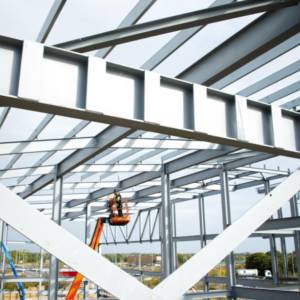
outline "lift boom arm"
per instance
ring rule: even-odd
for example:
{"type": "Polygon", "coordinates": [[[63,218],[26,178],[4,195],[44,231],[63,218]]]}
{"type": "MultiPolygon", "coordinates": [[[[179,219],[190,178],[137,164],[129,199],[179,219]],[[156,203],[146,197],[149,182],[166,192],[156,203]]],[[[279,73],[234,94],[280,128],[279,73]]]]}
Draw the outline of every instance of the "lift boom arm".
{"type": "MultiPolygon", "coordinates": [[[[96,226],[90,247],[91,248],[95,251],[96,251],[98,246],[103,228],[104,224],[101,219],[102,218],[99,218],[96,226]]],[[[78,273],[77,274],[68,293],[65,300],[74,299],[84,276],[78,273]]]]}

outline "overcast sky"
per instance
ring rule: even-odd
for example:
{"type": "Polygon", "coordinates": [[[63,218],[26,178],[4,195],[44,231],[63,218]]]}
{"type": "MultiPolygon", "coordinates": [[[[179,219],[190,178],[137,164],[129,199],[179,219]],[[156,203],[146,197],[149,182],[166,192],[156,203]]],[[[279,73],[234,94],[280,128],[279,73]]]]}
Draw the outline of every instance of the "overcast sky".
{"type": "MultiPolygon", "coordinates": [[[[137,0],[68,0],[45,44],[50,45],[114,29],[138,2],[137,0]]],[[[197,34],[153,71],[170,76],[175,76],[191,64],[200,58],[260,15],[254,15],[213,24],[208,26],[197,34]]],[[[0,0],[0,34],[20,39],[35,40],[54,0],[0,0]]],[[[131,66],[138,68],[169,40],[177,33],[167,34],[121,45],[115,48],[108,56],[107,60],[131,66]]],[[[158,0],[139,22],[140,23],[205,8],[213,2],[212,0],[158,0]]],[[[23,117],[19,119],[20,111],[14,110],[9,116],[6,123],[0,131],[0,141],[16,141],[26,139],[43,117],[43,114],[36,114],[31,119],[31,112],[22,112],[23,117]]],[[[225,88],[224,92],[237,93],[245,87],[265,77],[287,65],[300,59],[300,46],[279,58],[225,88]]],[[[199,234],[198,210],[197,201],[189,201],[177,205],[177,236],[199,234]]],[[[243,191],[230,193],[233,222],[260,199],[261,195],[257,194],[256,189],[250,189],[243,191]]],[[[222,229],[220,195],[205,199],[207,233],[219,233],[222,229]]],[[[161,252],[159,243],[150,244],[119,245],[117,250],[115,246],[103,246],[103,252],[161,252]]],[[[300,71],[248,98],[257,100],[288,85],[300,80],[300,71]]],[[[40,138],[50,138],[57,135],[58,131],[62,135],[77,124],[74,120],[63,121],[59,117],[40,138]]],[[[236,252],[244,252],[269,251],[269,241],[260,239],[249,239],[236,249],[236,252]]],[[[299,160],[278,157],[256,165],[262,167],[265,163],[267,167],[276,169],[279,165],[284,171],[290,168],[293,172],[299,165],[299,160]]],[[[84,221],[76,222],[63,222],[63,226],[83,240],[84,232],[84,221]]],[[[197,252],[200,248],[200,242],[191,242],[187,243],[178,243],[178,252],[197,252]]],[[[300,96],[300,91],[278,101],[279,104],[296,98],[300,96]]],[[[88,133],[96,134],[106,126],[96,124],[88,133]]],[[[25,155],[19,164],[25,163],[33,157],[29,155],[25,155]]],[[[288,252],[293,250],[292,238],[288,238],[288,252]]],[[[284,206],[284,216],[289,216],[288,206],[284,206]]],[[[57,154],[49,164],[60,158],[62,154],[57,154]]],[[[11,239],[15,239],[17,234],[10,234],[11,239]]],[[[0,166],[7,162],[0,159],[0,166]]],[[[17,247],[11,244],[10,248],[17,247]]],[[[95,51],[88,54],[93,55],[95,51]]]]}

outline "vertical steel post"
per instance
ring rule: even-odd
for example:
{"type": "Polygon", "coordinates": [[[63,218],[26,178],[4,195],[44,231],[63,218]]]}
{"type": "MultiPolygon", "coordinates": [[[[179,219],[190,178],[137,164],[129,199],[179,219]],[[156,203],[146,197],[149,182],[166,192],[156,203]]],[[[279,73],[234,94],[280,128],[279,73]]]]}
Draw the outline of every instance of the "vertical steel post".
{"type": "MultiPolygon", "coordinates": [[[[297,268],[298,272],[298,281],[300,285],[300,231],[295,231],[294,240],[296,256],[297,268]]],[[[299,215],[297,200],[296,196],[292,197],[290,200],[291,216],[294,217],[300,216],[299,215]]]]}
{"type": "MultiPolygon", "coordinates": [[[[8,228],[8,224],[6,224],[3,222],[2,239],[1,247],[2,247],[2,243],[6,245],[7,244],[8,228]]],[[[2,266],[2,278],[6,277],[5,276],[5,265],[6,259],[4,254],[3,253],[2,266]]],[[[4,296],[3,297],[4,284],[2,280],[1,282],[1,292],[0,299],[3,300],[4,296]]]]}
{"type": "Polygon", "coordinates": [[[163,278],[167,277],[171,274],[173,270],[173,266],[172,261],[173,263],[172,255],[173,257],[172,248],[172,212],[170,198],[170,180],[169,175],[166,171],[166,165],[162,164],[163,170],[161,177],[161,184],[162,206],[162,268],[163,278]]]}
{"type": "MultiPolygon", "coordinates": [[[[43,250],[44,249],[40,248],[40,262],[39,275],[40,279],[42,277],[43,261],[43,250]]],[[[38,290],[38,300],[41,300],[41,293],[42,283],[40,280],[38,290]]]]}
{"type": "Polygon", "coordinates": [[[3,237],[4,223],[1,219],[0,222],[0,244],[1,242],[0,247],[0,267],[1,269],[2,254],[2,247],[3,237]]]}
{"type": "MultiPolygon", "coordinates": [[[[58,224],[59,225],[61,225],[61,210],[62,206],[63,186],[63,177],[59,177],[58,174],[58,166],[56,166],[56,174],[54,180],[53,200],[52,221],[58,224]]],[[[56,300],[58,297],[58,287],[59,265],[59,260],[52,255],[50,255],[50,263],[49,278],[48,299],[51,300],[56,300]]]]}
{"type": "MultiPolygon", "coordinates": [[[[173,237],[175,237],[177,236],[176,229],[176,203],[172,204],[172,229],[173,237]]],[[[173,267],[172,271],[175,271],[177,268],[178,267],[177,262],[177,243],[178,242],[174,241],[172,246],[173,248],[173,267]]]]}
{"type": "MultiPolygon", "coordinates": [[[[274,235],[270,235],[269,241],[270,241],[271,260],[272,267],[273,285],[276,286],[278,285],[279,278],[278,271],[278,264],[276,246],[276,240],[274,235]]],[[[268,180],[265,180],[265,194],[267,195],[270,191],[270,184],[268,180]]],[[[272,220],[272,217],[271,218],[272,220]]]]}
{"type": "MultiPolygon", "coordinates": [[[[283,266],[284,277],[288,277],[289,276],[288,269],[287,253],[286,246],[286,241],[285,237],[281,237],[280,239],[281,245],[282,254],[283,266]]],[[[278,211],[278,218],[281,219],[283,218],[282,208],[281,207],[278,211]]]]}
{"type": "MultiPolygon", "coordinates": [[[[85,227],[85,243],[86,245],[90,245],[91,241],[91,222],[92,224],[91,215],[91,205],[87,204],[86,206],[86,210],[85,227]]],[[[87,278],[85,282],[84,280],[84,299],[88,299],[89,297],[89,282],[87,278]]]]}
{"type": "MultiPolygon", "coordinates": [[[[199,216],[200,234],[200,239],[201,237],[200,244],[202,250],[206,245],[206,235],[205,216],[205,212],[204,199],[203,195],[201,195],[199,194],[198,200],[199,216]]],[[[206,276],[202,278],[203,286],[203,290],[204,292],[208,292],[209,290],[209,282],[207,282],[207,274],[206,276]]]]}
{"type": "MultiPolygon", "coordinates": [[[[227,171],[226,171],[222,168],[220,171],[221,194],[222,211],[223,227],[224,230],[229,226],[231,225],[231,219],[230,202],[229,193],[228,182],[228,178],[227,171]]],[[[226,258],[226,266],[227,282],[227,286],[228,290],[232,290],[232,287],[236,285],[235,269],[234,260],[234,255],[232,251],[226,258]]]]}

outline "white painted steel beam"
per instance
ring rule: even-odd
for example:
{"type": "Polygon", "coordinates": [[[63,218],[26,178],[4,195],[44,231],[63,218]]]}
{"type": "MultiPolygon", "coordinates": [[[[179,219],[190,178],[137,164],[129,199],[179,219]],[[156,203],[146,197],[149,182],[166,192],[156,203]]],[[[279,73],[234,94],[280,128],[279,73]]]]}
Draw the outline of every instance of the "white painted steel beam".
{"type": "Polygon", "coordinates": [[[237,94],[242,96],[247,97],[271,85],[295,73],[299,71],[300,69],[300,60],[297,61],[278,71],[259,81],[253,84],[237,93],[237,94]]]}
{"type": "Polygon", "coordinates": [[[151,299],[162,300],[164,299],[156,293],[140,283],[84,244],[74,236],[50,220],[34,209],[19,197],[0,184],[1,197],[0,202],[1,207],[0,214],[0,218],[5,222],[48,252],[67,265],[120,299],[129,300],[151,299]],[[115,284],[115,278],[118,278],[118,285],[115,284]],[[105,272],[99,272],[99,270],[105,270],[105,272]]]}
{"type": "Polygon", "coordinates": [[[267,11],[274,10],[290,6],[297,5],[298,1],[296,0],[267,0],[252,0],[244,2],[238,2],[205,9],[181,15],[153,21],[127,27],[114,30],[104,33],[78,39],[54,45],[55,47],[78,52],[87,52],[106,47],[133,41],[158,35],[202,25],[226,20],[239,17],[267,11]]]}
{"type": "Polygon", "coordinates": [[[269,95],[259,100],[260,101],[264,103],[268,103],[270,104],[287,96],[291,94],[300,90],[300,81],[298,81],[284,88],[269,95]]]}
{"type": "Polygon", "coordinates": [[[34,43],[25,41],[24,44],[18,97],[4,95],[0,95],[0,105],[9,106],[44,112],[91,121],[105,123],[132,128],[136,130],[144,130],[212,143],[222,144],[235,147],[288,156],[299,157],[300,142],[299,136],[295,130],[289,128],[297,128],[299,123],[299,113],[279,109],[274,112],[270,105],[258,103],[244,98],[242,110],[233,96],[197,85],[166,77],[147,71],[146,72],[106,62],[98,58],[82,56],[34,43]],[[57,67],[57,72],[68,74],[71,61],[73,66],[82,76],[73,80],[67,76],[56,82],[57,73],[53,74],[40,66],[45,62],[54,68],[55,64],[51,57],[52,52],[65,62],[57,67]],[[170,106],[170,113],[174,113],[177,117],[170,120],[156,113],[157,109],[168,104],[163,102],[176,95],[178,105],[170,106]],[[122,81],[126,85],[127,80],[135,82],[136,89],[129,88],[119,93],[118,89],[105,89],[115,82],[115,79],[122,81]],[[44,88],[36,89],[39,81],[44,76],[54,76],[51,80],[46,80],[44,88]],[[66,101],[57,101],[56,89],[65,97],[70,96],[66,101]],[[120,71],[124,75],[115,77],[110,75],[111,69],[120,71]],[[122,99],[122,104],[126,105],[127,112],[123,109],[119,109],[120,105],[119,99],[122,99]],[[98,85],[99,80],[105,82],[103,88],[98,85]],[[77,91],[81,91],[75,98],[70,97],[77,91]],[[286,130],[290,130],[290,135],[283,134],[286,130]],[[43,57],[44,53],[49,53],[50,57],[43,57]],[[106,99],[105,103],[97,99],[106,99]],[[88,79],[86,84],[86,73],[88,73],[88,79]],[[87,85],[87,93],[83,92],[87,85]],[[70,86],[74,90],[67,90],[70,86]],[[117,112],[119,117],[114,116],[117,112]],[[59,106],[63,104],[68,107],[59,106]]]}
{"type": "Polygon", "coordinates": [[[178,269],[160,284],[153,289],[167,300],[177,299],[181,296],[194,284],[209,272],[214,266],[239,245],[253,232],[281,207],[295,194],[300,190],[300,169],[298,169],[275,189],[263,198],[217,237],[204,248],[178,269]]]}
{"type": "MultiPolygon", "coordinates": [[[[75,138],[71,139],[47,140],[40,140],[27,142],[0,143],[0,155],[31,153],[40,152],[55,151],[72,150],[92,148],[97,148],[99,140],[94,138],[75,138]]],[[[174,149],[197,150],[208,150],[206,149],[215,150],[222,149],[223,146],[200,141],[178,140],[137,139],[126,139],[126,138],[111,146],[112,148],[155,149],[174,149]]]]}
{"type": "Polygon", "coordinates": [[[220,90],[257,69],[275,59],[280,56],[296,47],[300,44],[300,33],[293,36],[287,40],[274,47],[270,50],[262,54],[255,59],[250,61],[244,65],[223,78],[217,82],[211,85],[211,87],[220,90]]]}
{"type": "MultiPolygon", "coordinates": [[[[266,14],[260,17],[231,37],[215,49],[196,62],[177,76],[179,78],[208,86],[212,85],[226,76],[283,42],[299,32],[300,24],[299,18],[300,6],[298,3],[298,6],[279,10],[266,14]]],[[[220,89],[221,85],[213,87],[220,89]]]]}
{"type": "Polygon", "coordinates": [[[40,31],[36,41],[42,43],[44,43],[46,40],[60,13],[64,6],[67,1],[68,0],[55,0],[42,27],[40,31]]]}
{"type": "MultiPolygon", "coordinates": [[[[110,126],[103,131],[97,136],[98,144],[96,149],[84,149],[78,150],[64,160],[58,164],[58,172],[60,177],[66,174],[78,166],[84,163],[96,155],[104,151],[109,148],[115,143],[133,132],[132,129],[115,126],[110,126]]],[[[23,198],[26,198],[35,192],[41,189],[53,181],[53,176],[50,174],[44,175],[36,180],[36,181],[29,185],[28,191],[19,195],[23,198]]]]}
{"type": "Polygon", "coordinates": [[[9,113],[10,109],[10,107],[4,107],[2,112],[0,116],[0,130],[3,125],[9,113]]]}
{"type": "Polygon", "coordinates": [[[290,109],[295,108],[298,106],[300,106],[300,98],[296,98],[298,99],[295,99],[280,106],[281,107],[286,109],[290,109]]]}
{"type": "MultiPolygon", "coordinates": [[[[135,25],[143,16],[153,5],[157,0],[140,0],[129,13],[125,18],[119,25],[117,28],[121,28],[133,25],[135,25]]],[[[104,58],[112,51],[114,47],[109,47],[101,49],[95,54],[95,56],[100,58],[104,58]]]]}
{"type": "MultiPolygon", "coordinates": [[[[161,63],[180,47],[190,39],[197,33],[205,27],[205,24],[204,26],[200,26],[183,30],[181,31],[177,34],[168,42],[161,48],[150,58],[139,68],[147,70],[152,70],[161,63]]],[[[236,1],[234,0],[216,0],[208,7],[214,7],[227,4],[234,2],[236,1]]]]}
{"type": "Polygon", "coordinates": [[[256,289],[258,288],[240,287],[234,287],[233,292],[234,290],[234,295],[239,298],[252,299],[258,299],[265,300],[269,299],[280,300],[284,298],[291,300],[297,300],[299,297],[299,292],[295,291],[289,291],[277,289],[262,288],[256,289]]]}
{"type": "MultiPolygon", "coordinates": [[[[191,166],[198,163],[204,162],[217,156],[224,155],[231,152],[236,149],[229,147],[222,151],[204,151],[196,152],[186,156],[170,162],[171,163],[166,164],[166,170],[167,174],[182,170],[191,166]]],[[[148,175],[145,173],[126,179],[120,182],[118,190],[126,189],[135,185],[143,183],[160,177],[159,172],[148,172],[148,175]]],[[[86,198],[86,200],[78,200],[70,201],[69,207],[79,205],[85,202],[89,202],[101,197],[106,196],[113,193],[114,188],[110,188],[97,191],[89,194],[86,198]]],[[[136,198],[145,196],[141,196],[144,191],[140,191],[136,193],[136,198]]],[[[154,193],[160,192],[160,187],[156,187],[154,193]]],[[[177,186],[186,181],[180,182],[177,186]]],[[[191,176],[193,179],[197,175],[191,176]]]]}

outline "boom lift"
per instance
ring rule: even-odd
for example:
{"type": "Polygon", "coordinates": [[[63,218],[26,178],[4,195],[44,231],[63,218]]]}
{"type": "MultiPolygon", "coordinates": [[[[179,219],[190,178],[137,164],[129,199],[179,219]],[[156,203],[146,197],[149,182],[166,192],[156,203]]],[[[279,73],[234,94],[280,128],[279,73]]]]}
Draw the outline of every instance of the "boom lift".
{"type": "MultiPolygon", "coordinates": [[[[113,226],[123,226],[129,223],[130,219],[129,214],[128,202],[127,199],[122,199],[124,203],[122,208],[117,208],[116,201],[114,196],[110,196],[109,205],[110,210],[110,214],[109,218],[99,218],[96,226],[90,246],[94,251],[96,251],[100,240],[101,234],[103,230],[104,224],[108,220],[109,224],[113,226]],[[122,209],[123,217],[118,217],[118,210],[122,209]]],[[[74,299],[84,276],[78,273],[77,273],[70,289],[66,297],[66,300],[74,299]]]]}

